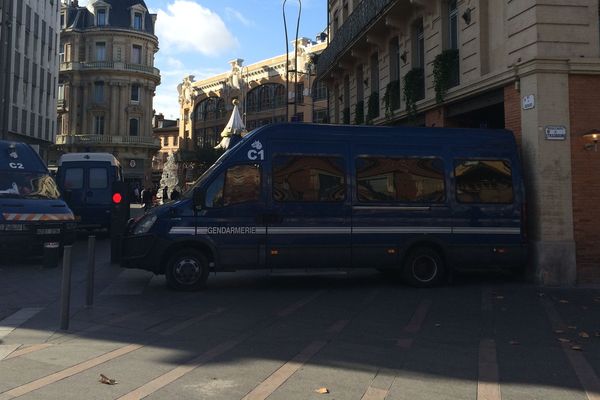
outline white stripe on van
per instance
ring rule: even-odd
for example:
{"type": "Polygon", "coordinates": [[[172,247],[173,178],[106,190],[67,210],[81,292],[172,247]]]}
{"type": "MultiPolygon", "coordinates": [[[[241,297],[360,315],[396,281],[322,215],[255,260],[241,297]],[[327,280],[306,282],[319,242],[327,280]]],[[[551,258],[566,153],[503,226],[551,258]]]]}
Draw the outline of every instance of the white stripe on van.
{"type": "MultiPolygon", "coordinates": [[[[501,227],[399,227],[389,226],[387,227],[281,227],[255,227],[255,234],[265,234],[267,233],[275,235],[302,234],[315,234],[319,235],[338,234],[440,234],[483,234],[506,235],[517,235],[521,233],[521,228],[501,227]]],[[[181,235],[193,235],[197,234],[204,235],[208,234],[209,227],[173,227],[169,232],[170,234],[181,235]]]]}

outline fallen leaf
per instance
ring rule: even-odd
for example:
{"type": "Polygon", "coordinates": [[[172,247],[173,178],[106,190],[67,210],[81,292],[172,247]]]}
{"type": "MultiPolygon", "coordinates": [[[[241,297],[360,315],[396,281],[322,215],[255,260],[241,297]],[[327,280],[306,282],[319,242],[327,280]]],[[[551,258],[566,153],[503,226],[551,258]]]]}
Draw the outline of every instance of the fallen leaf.
{"type": "Polygon", "coordinates": [[[325,387],[321,387],[323,388],[316,389],[315,392],[321,394],[328,394],[329,392],[329,390],[325,387]]]}
{"type": "Polygon", "coordinates": [[[520,345],[520,342],[518,341],[512,340],[508,342],[510,343],[508,344],[513,345],[520,345]]]}
{"type": "Polygon", "coordinates": [[[582,351],[584,349],[580,346],[575,345],[570,347],[572,348],[570,349],[578,351],[582,351]]]}
{"type": "Polygon", "coordinates": [[[561,303],[566,304],[570,302],[567,300],[561,299],[560,301],[559,299],[559,303],[561,303]]]}
{"type": "Polygon", "coordinates": [[[567,343],[571,342],[571,340],[566,338],[558,338],[558,341],[563,343],[567,343]]]}
{"type": "Polygon", "coordinates": [[[99,382],[104,384],[111,385],[116,385],[118,382],[114,379],[109,378],[106,376],[102,374],[100,374],[100,377],[99,382]]]}
{"type": "Polygon", "coordinates": [[[579,336],[583,338],[589,338],[590,336],[587,332],[583,331],[579,333],[579,336]]]}
{"type": "Polygon", "coordinates": [[[577,327],[573,325],[571,325],[567,327],[569,328],[567,329],[576,330],[577,328],[577,327]]]}
{"type": "Polygon", "coordinates": [[[557,334],[561,334],[565,333],[565,331],[560,329],[558,329],[553,332],[557,334]]]}

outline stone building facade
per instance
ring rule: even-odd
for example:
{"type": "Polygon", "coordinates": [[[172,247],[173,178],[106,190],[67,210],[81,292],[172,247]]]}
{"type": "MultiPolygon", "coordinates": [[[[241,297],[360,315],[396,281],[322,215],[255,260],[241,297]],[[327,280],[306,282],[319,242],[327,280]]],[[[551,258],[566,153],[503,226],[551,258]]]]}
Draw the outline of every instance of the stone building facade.
{"type": "Polygon", "coordinates": [[[315,59],[327,45],[323,40],[313,41],[302,37],[287,58],[285,54],[245,66],[242,59],[232,60],[230,71],[196,82],[193,76],[186,77],[178,88],[181,113],[180,133],[181,147],[189,150],[215,147],[220,141],[220,135],[228,121],[233,108],[232,101],[238,98],[240,111],[248,131],[265,124],[284,121],[313,122],[328,122],[327,91],[323,83],[315,81],[315,59]],[[289,61],[290,72],[286,71],[286,61],[289,61]],[[297,74],[292,72],[296,65],[297,74]]]}
{"type": "Polygon", "coordinates": [[[600,168],[600,153],[595,152],[589,131],[600,128],[599,92],[600,88],[600,54],[598,8],[598,0],[516,1],[466,0],[329,0],[329,45],[318,61],[318,77],[326,82],[330,90],[329,107],[333,122],[341,122],[346,111],[355,122],[357,113],[368,115],[365,119],[381,125],[403,124],[445,127],[476,127],[505,128],[513,131],[520,146],[525,170],[532,272],[539,282],[549,285],[600,282],[600,248],[593,243],[600,233],[598,208],[594,206],[600,197],[600,175],[589,172],[600,168]]]}
{"type": "Polygon", "coordinates": [[[60,78],[58,88],[58,133],[56,144],[59,152],[108,152],[114,154],[121,162],[125,179],[135,185],[143,186],[151,183],[152,157],[160,149],[160,144],[153,134],[153,99],[156,87],[160,84],[160,72],[154,65],[154,57],[158,49],[158,39],[154,33],[156,14],[150,14],[144,0],[93,0],[85,7],[80,7],[76,0],[69,0],[61,6],[60,17],[61,24],[60,39],[60,78]]]}
{"type": "Polygon", "coordinates": [[[59,0],[36,1],[32,0],[1,0],[0,5],[1,21],[8,22],[0,24],[0,40],[2,44],[0,52],[0,139],[12,140],[24,142],[37,146],[41,155],[45,160],[49,148],[54,142],[56,134],[56,89],[58,78],[58,60],[59,0]]]}

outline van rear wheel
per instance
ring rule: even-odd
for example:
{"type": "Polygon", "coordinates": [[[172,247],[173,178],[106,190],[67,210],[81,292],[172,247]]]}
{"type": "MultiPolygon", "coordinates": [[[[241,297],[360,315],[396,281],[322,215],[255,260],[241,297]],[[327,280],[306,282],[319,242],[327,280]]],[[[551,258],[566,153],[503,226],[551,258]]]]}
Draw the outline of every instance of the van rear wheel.
{"type": "Polygon", "coordinates": [[[208,263],[206,257],[200,252],[194,249],[182,249],[175,253],[169,260],[166,266],[165,273],[168,286],[173,289],[181,291],[196,291],[203,287],[208,277],[208,263]]]}
{"type": "Polygon", "coordinates": [[[428,247],[418,247],[410,252],[405,260],[403,268],[403,275],[408,284],[417,287],[431,287],[437,285],[441,280],[444,274],[445,269],[443,259],[437,251],[428,247]]]}

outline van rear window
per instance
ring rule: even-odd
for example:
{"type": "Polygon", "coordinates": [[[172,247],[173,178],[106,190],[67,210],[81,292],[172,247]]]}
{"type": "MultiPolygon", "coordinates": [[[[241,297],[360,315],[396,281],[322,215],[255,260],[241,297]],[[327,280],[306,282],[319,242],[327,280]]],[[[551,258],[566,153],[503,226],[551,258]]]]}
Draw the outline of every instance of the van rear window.
{"type": "Polygon", "coordinates": [[[356,160],[357,192],[358,200],[362,202],[394,202],[417,203],[436,203],[445,201],[444,169],[442,160],[437,158],[398,158],[376,157],[361,157],[356,160]]]}
{"type": "Polygon", "coordinates": [[[280,202],[338,202],[344,200],[346,188],[343,158],[334,156],[292,155],[276,155],[273,159],[273,200],[280,202]]]}
{"type": "Polygon", "coordinates": [[[90,189],[108,189],[108,174],[106,168],[89,168],[89,185],[90,189]]]}
{"type": "Polygon", "coordinates": [[[505,160],[473,160],[455,160],[456,197],[459,202],[466,203],[485,203],[508,204],[513,203],[513,195],[512,174],[510,162],[505,160]]]}
{"type": "Polygon", "coordinates": [[[66,190],[75,189],[83,189],[83,168],[69,168],[65,170],[64,186],[66,190]]]}

